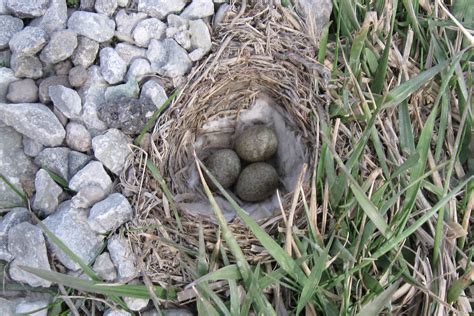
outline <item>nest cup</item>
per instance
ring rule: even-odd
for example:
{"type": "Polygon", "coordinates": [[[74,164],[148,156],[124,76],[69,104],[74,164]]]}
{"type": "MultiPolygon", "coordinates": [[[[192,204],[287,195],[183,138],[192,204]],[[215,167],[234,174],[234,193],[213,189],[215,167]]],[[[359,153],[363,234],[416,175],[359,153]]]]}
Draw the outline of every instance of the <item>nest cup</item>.
{"type": "MultiPolygon", "coordinates": [[[[259,203],[241,203],[242,207],[250,213],[270,235],[274,235],[279,227],[285,227],[282,211],[288,212],[291,208],[294,190],[301,187],[309,202],[311,188],[310,179],[320,144],[318,118],[323,101],[319,93],[327,78],[326,70],[313,59],[316,50],[316,40],[305,31],[305,23],[288,10],[258,1],[249,1],[244,12],[234,11],[214,31],[213,51],[207,59],[194,69],[180,95],[158,121],[152,135],[148,152],[138,147],[126,173],[122,177],[122,184],[134,203],[137,213],[128,236],[143,261],[147,276],[163,286],[182,286],[193,280],[184,266],[196,266],[195,256],[190,252],[183,252],[172,244],[178,244],[195,251],[199,248],[199,237],[203,237],[206,248],[212,253],[220,242],[219,227],[214,221],[212,209],[206,199],[196,168],[195,152],[201,161],[215,149],[231,148],[235,137],[246,127],[256,124],[263,124],[276,130],[279,141],[279,148],[273,162],[280,176],[279,199],[276,193],[269,200],[259,203]],[[147,159],[153,162],[163,180],[161,184],[145,165],[147,159]],[[299,182],[300,175],[305,167],[311,171],[299,182]]],[[[250,231],[233,212],[223,197],[216,194],[218,201],[241,248],[249,261],[270,262],[271,258],[250,231]]],[[[304,229],[303,202],[298,202],[294,224],[304,229]]]]}

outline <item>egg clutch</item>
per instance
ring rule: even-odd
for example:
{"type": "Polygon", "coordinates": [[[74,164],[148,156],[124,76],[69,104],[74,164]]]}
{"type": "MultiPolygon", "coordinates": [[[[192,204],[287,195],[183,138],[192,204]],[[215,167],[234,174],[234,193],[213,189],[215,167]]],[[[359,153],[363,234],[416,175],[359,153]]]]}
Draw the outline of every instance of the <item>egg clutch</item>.
{"type": "MultiPolygon", "coordinates": [[[[242,200],[248,202],[257,202],[262,201],[272,196],[276,189],[279,183],[279,176],[275,168],[269,162],[274,156],[278,149],[278,139],[274,130],[262,125],[255,125],[244,130],[235,140],[234,149],[220,149],[211,154],[204,162],[204,163],[211,173],[225,190],[233,188],[234,193],[242,200]]],[[[212,190],[218,191],[216,187],[212,185],[212,181],[207,180],[212,190]]]]}

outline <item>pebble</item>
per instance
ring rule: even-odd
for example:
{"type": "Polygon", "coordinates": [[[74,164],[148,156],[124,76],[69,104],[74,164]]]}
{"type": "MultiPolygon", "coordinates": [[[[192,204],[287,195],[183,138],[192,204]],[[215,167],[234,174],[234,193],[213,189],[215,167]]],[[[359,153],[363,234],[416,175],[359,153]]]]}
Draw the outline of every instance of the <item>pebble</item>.
{"type": "Polygon", "coordinates": [[[59,204],[59,198],[62,193],[62,189],[50,176],[46,170],[41,169],[36,173],[35,183],[36,193],[32,204],[32,208],[34,211],[42,216],[47,216],[51,214],[55,211],[59,204]]]}
{"type": "Polygon", "coordinates": [[[99,277],[106,281],[107,281],[111,282],[115,280],[117,276],[117,273],[115,267],[112,262],[110,256],[108,252],[103,253],[97,257],[92,268],[93,268],[94,272],[96,272],[99,277]]]}
{"type": "Polygon", "coordinates": [[[139,22],[134,29],[132,35],[136,45],[142,47],[148,47],[151,39],[155,39],[160,40],[164,38],[166,33],[166,24],[162,22],[156,18],[150,18],[139,22]]]}
{"type": "Polygon", "coordinates": [[[0,15],[0,49],[8,48],[9,42],[14,34],[22,30],[24,25],[22,20],[18,18],[10,16],[11,15],[0,15]]]}
{"type": "Polygon", "coordinates": [[[117,0],[118,6],[121,7],[127,7],[129,3],[130,0],[117,0]]]}
{"type": "Polygon", "coordinates": [[[172,78],[179,77],[186,75],[192,67],[192,63],[187,54],[186,50],[179,46],[173,39],[166,39],[162,41],[151,40],[147,53],[147,57],[151,64],[152,70],[158,73],[172,78]]]}
{"type": "Polygon", "coordinates": [[[6,97],[10,84],[15,81],[19,80],[19,78],[15,77],[14,71],[9,68],[4,67],[0,67],[0,102],[4,102],[6,101],[6,97]]]}
{"type": "Polygon", "coordinates": [[[6,7],[15,15],[21,18],[30,18],[44,15],[48,7],[49,0],[6,0],[6,7]]]}
{"type": "Polygon", "coordinates": [[[68,75],[73,66],[72,62],[68,59],[65,60],[58,63],[54,64],[54,70],[56,75],[61,76],[63,75],[66,76],[68,75]]]}
{"type": "Polygon", "coordinates": [[[127,65],[117,52],[113,48],[107,47],[100,50],[100,67],[102,75],[106,81],[110,84],[115,84],[123,80],[127,69],[127,65]]]}
{"type": "Polygon", "coordinates": [[[115,22],[105,15],[101,14],[83,11],[75,11],[70,17],[67,24],[69,29],[70,29],[77,33],[77,34],[85,36],[97,42],[101,43],[110,40],[114,35],[115,26],[115,22]]]}
{"type": "Polygon", "coordinates": [[[78,36],[78,45],[72,57],[72,61],[75,66],[81,66],[87,69],[87,68],[93,64],[96,58],[99,48],[99,43],[93,40],[83,36],[78,36]]]}
{"type": "Polygon", "coordinates": [[[49,8],[48,8],[43,16],[39,18],[38,26],[42,28],[49,34],[50,34],[56,31],[61,30],[66,28],[67,18],[68,18],[66,1],[62,0],[50,0],[49,8]]]}
{"type": "Polygon", "coordinates": [[[48,39],[47,33],[41,28],[37,27],[27,26],[22,30],[14,34],[11,38],[9,42],[9,46],[11,51],[16,54],[23,55],[33,55],[41,51],[46,44],[48,39]]]}
{"type": "Polygon", "coordinates": [[[89,208],[106,197],[108,193],[98,185],[88,185],[81,188],[78,192],[72,199],[72,205],[76,208],[88,209],[89,208]]]}
{"type": "Polygon", "coordinates": [[[160,85],[157,81],[152,79],[153,80],[148,80],[142,87],[140,98],[143,99],[148,99],[152,101],[154,105],[158,108],[160,108],[168,98],[168,97],[165,90],[162,85],[160,85]]]}
{"type": "Polygon", "coordinates": [[[25,300],[20,302],[16,307],[15,314],[24,314],[32,316],[47,316],[48,310],[49,301],[45,300],[33,300],[27,299],[25,300]],[[30,313],[34,311],[38,311],[34,313],[30,313]]]}
{"type": "Polygon", "coordinates": [[[75,176],[77,173],[79,171],[87,165],[92,159],[92,157],[86,154],[77,151],[71,150],[68,155],[68,168],[69,178],[68,180],[75,176]]]}
{"type": "Polygon", "coordinates": [[[146,56],[146,49],[138,47],[137,46],[126,43],[120,43],[116,45],[115,49],[116,51],[119,55],[125,62],[128,66],[134,59],[139,58],[145,58],[146,56]]]}
{"type": "Polygon", "coordinates": [[[77,88],[82,86],[87,80],[87,70],[81,65],[74,67],[69,71],[68,78],[69,82],[71,86],[77,88]]]}
{"type": "MultiPolygon", "coordinates": [[[[77,209],[73,207],[71,201],[66,201],[60,205],[57,211],[42,221],[50,231],[57,237],[73,252],[82,260],[86,263],[90,263],[94,256],[100,248],[103,236],[98,235],[91,229],[87,223],[87,212],[82,209],[77,209]]],[[[81,267],[71,259],[53,242],[48,240],[49,247],[56,256],[59,261],[69,269],[75,271],[81,267]]]]}
{"type": "Polygon", "coordinates": [[[132,32],[135,27],[137,23],[147,18],[146,14],[142,12],[131,13],[127,13],[127,11],[123,9],[118,11],[115,17],[115,21],[117,26],[118,35],[125,41],[130,41],[132,37],[132,32]]]}
{"type": "Polygon", "coordinates": [[[0,221],[0,259],[5,261],[10,262],[13,258],[11,254],[8,250],[8,233],[11,228],[23,222],[30,222],[30,216],[27,209],[22,207],[21,207],[11,209],[8,213],[6,213],[0,221]]]}
{"type": "Polygon", "coordinates": [[[25,78],[38,79],[43,76],[43,66],[39,58],[35,56],[19,55],[13,53],[11,60],[11,67],[15,72],[15,76],[21,78],[25,78]]]}
{"type": "Polygon", "coordinates": [[[64,60],[68,58],[72,55],[78,44],[77,39],[76,33],[70,30],[63,30],[54,32],[51,36],[51,39],[41,52],[40,59],[44,62],[48,64],[50,63],[54,64],[64,60]]]}
{"type": "MultiPolygon", "coordinates": [[[[133,311],[137,311],[138,312],[144,310],[148,305],[150,301],[150,299],[145,299],[130,297],[123,297],[124,301],[129,309],[133,311]]],[[[127,284],[132,285],[143,285],[143,284],[136,280],[134,280],[127,284]]]]}
{"type": "Polygon", "coordinates": [[[96,0],[94,8],[97,13],[101,13],[106,15],[111,16],[113,15],[118,6],[117,0],[96,0]]]}
{"type": "Polygon", "coordinates": [[[196,49],[201,48],[204,52],[204,54],[210,51],[212,45],[211,36],[207,24],[202,20],[195,20],[193,21],[189,21],[189,30],[191,41],[191,45],[192,49],[196,49]]]}
{"type": "Polygon", "coordinates": [[[105,134],[97,136],[92,139],[92,148],[93,148],[95,157],[107,168],[115,174],[119,175],[123,169],[128,158],[131,152],[128,146],[129,142],[128,138],[122,132],[117,129],[110,129],[105,134]]]}
{"type": "Polygon", "coordinates": [[[115,235],[109,238],[107,247],[112,261],[117,269],[118,279],[120,281],[127,281],[132,279],[136,277],[138,273],[137,262],[137,258],[127,240],[121,236],[115,235]]]}
{"type": "Polygon", "coordinates": [[[0,102],[0,120],[4,122],[7,125],[11,126],[20,133],[25,135],[43,145],[52,147],[61,145],[65,137],[65,132],[64,128],[52,111],[43,104],[35,103],[5,104],[0,102]]]}
{"type": "Polygon", "coordinates": [[[214,14],[214,4],[212,0],[193,0],[190,5],[187,6],[181,14],[181,17],[191,20],[204,18],[210,16],[214,14]]]}
{"type": "Polygon", "coordinates": [[[138,0],[138,11],[145,12],[150,16],[155,17],[161,20],[162,19],[166,18],[167,15],[171,13],[176,13],[180,12],[185,7],[187,0],[138,0]]]}
{"type": "Polygon", "coordinates": [[[151,68],[151,66],[148,60],[144,58],[138,58],[134,60],[130,66],[126,75],[126,79],[128,80],[132,80],[139,81],[144,77],[151,74],[152,73],[151,68]]]}
{"type": "Polygon", "coordinates": [[[131,316],[132,314],[128,312],[122,310],[114,309],[109,309],[104,312],[103,316],[131,316]]]}
{"type": "Polygon", "coordinates": [[[33,103],[38,101],[38,88],[35,82],[31,79],[26,79],[13,82],[9,85],[8,92],[6,98],[9,102],[14,103],[33,103]]]}
{"type": "Polygon", "coordinates": [[[18,282],[25,283],[33,287],[49,287],[51,282],[23,270],[20,266],[25,266],[44,270],[51,271],[50,265],[48,259],[46,246],[44,237],[41,229],[27,222],[23,222],[11,228],[8,233],[8,249],[12,256],[14,258],[9,267],[9,274],[12,279],[18,282]]]}
{"type": "Polygon", "coordinates": [[[98,233],[103,234],[115,230],[125,223],[131,220],[133,215],[132,207],[126,198],[121,193],[113,193],[103,200],[97,203],[91,208],[88,219],[88,223],[92,229],[98,233]]]}
{"type": "Polygon", "coordinates": [[[43,145],[29,138],[30,137],[23,136],[23,140],[22,142],[25,155],[26,155],[30,157],[35,157],[44,149],[43,145]]]}
{"type": "Polygon", "coordinates": [[[124,97],[133,98],[137,98],[139,94],[140,89],[137,81],[133,79],[129,80],[124,84],[108,87],[105,92],[105,98],[107,102],[124,97]]]}
{"type": "Polygon", "coordinates": [[[66,127],[66,144],[72,149],[81,152],[86,152],[90,150],[92,145],[91,139],[91,135],[85,126],[79,123],[75,122],[69,122],[66,127]]]}
{"type": "Polygon", "coordinates": [[[108,194],[112,189],[112,182],[109,176],[106,172],[101,162],[95,161],[91,161],[83,168],[74,175],[70,180],[69,184],[69,188],[77,192],[86,187],[93,185],[100,187],[103,190],[104,194],[108,194]]]}
{"type": "Polygon", "coordinates": [[[39,153],[34,160],[36,165],[42,168],[47,169],[55,173],[61,177],[66,180],[69,178],[68,157],[70,149],[66,147],[57,147],[53,148],[46,148],[39,153]]]}
{"type": "Polygon", "coordinates": [[[46,104],[50,103],[51,99],[49,93],[49,88],[52,86],[60,85],[66,87],[70,87],[69,80],[68,82],[68,77],[63,75],[64,76],[51,76],[44,79],[40,81],[39,86],[39,99],[41,103],[46,104]]]}
{"type": "Polygon", "coordinates": [[[82,110],[82,102],[80,97],[78,93],[74,90],[70,88],[59,85],[49,86],[49,95],[55,107],[63,114],[69,119],[73,119],[78,118],[82,110]]]}

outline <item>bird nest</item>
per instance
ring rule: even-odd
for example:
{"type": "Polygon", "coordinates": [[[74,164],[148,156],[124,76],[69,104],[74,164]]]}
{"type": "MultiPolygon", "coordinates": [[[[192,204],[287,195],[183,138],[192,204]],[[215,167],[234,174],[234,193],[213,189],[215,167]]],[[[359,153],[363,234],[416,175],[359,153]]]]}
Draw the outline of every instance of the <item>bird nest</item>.
{"type": "MultiPolygon", "coordinates": [[[[230,147],[236,134],[252,124],[264,124],[275,129],[279,139],[279,148],[275,162],[281,179],[279,188],[272,198],[259,204],[243,203],[239,204],[274,238],[287,226],[286,221],[292,221],[294,227],[304,230],[308,224],[304,210],[306,206],[315,208],[316,194],[311,180],[319,149],[320,139],[318,117],[324,113],[324,93],[329,75],[327,69],[314,60],[318,42],[296,13],[277,6],[267,5],[260,1],[252,1],[230,15],[215,29],[213,49],[208,58],[194,69],[186,83],[165,113],[159,118],[153,132],[141,147],[136,147],[126,173],[122,175],[122,185],[135,206],[136,216],[128,228],[128,237],[142,260],[144,273],[152,281],[166,287],[181,287],[195,279],[188,267],[195,267],[200,243],[205,246],[209,254],[216,254],[226,247],[221,241],[219,226],[214,219],[213,211],[204,193],[196,168],[196,159],[204,159],[207,153],[213,149],[230,147]]],[[[248,228],[231,210],[223,197],[215,194],[233,233],[249,262],[272,262],[271,258],[248,228]]],[[[228,252],[229,261],[234,260],[228,252]]]]}

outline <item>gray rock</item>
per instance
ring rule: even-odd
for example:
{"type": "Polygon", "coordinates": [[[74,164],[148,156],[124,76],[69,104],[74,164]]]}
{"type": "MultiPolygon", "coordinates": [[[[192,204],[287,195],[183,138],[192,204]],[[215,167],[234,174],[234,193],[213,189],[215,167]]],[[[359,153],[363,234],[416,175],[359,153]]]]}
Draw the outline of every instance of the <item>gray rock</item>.
{"type": "Polygon", "coordinates": [[[148,60],[144,58],[138,58],[134,60],[133,61],[128,70],[126,77],[127,80],[131,80],[140,81],[144,76],[149,75],[152,73],[151,66],[148,60]]]}
{"type": "Polygon", "coordinates": [[[105,96],[104,96],[108,83],[103,79],[99,66],[91,66],[88,71],[88,79],[85,84],[81,87],[80,92],[83,102],[83,107],[82,120],[92,134],[93,133],[107,129],[107,125],[98,118],[98,111],[99,105],[105,101],[105,96]]]}
{"type": "Polygon", "coordinates": [[[191,43],[191,35],[189,31],[187,30],[185,31],[177,32],[173,37],[176,42],[183,48],[187,50],[189,50],[192,48],[191,43]]]}
{"type": "MultiPolygon", "coordinates": [[[[83,209],[77,209],[73,207],[71,201],[66,201],[60,205],[57,211],[42,221],[51,232],[55,235],[74,253],[82,260],[86,263],[90,262],[99,249],[102,241],[103,237],[98,235],[91,229],[87,223],[87,212],[83,209]]],[[[81,267],[72,260],[55,244],[52,241],[48,240],[49,247],[61,263],[65,265],[69,269],[76,271],[81,267]]]]}
{"type": "Polygon", "coordinates": [[[0,66],[5,67],[9,67],[10,65],[11,55],[12,55],[10,50],[9,49],[5,49],[7,50],[0,51],[0,66]]]}
{"type": "Polygon", "coordinates": [[[181,17],[191,20],[195,19],[199,19],[210,16],[214,14],[214,4],[212,0],[193,0],[191,4],[187,6],[181,14],[181,17]]]}
{"type": "MultiPolygon", "coordinates": [[[[21,191],[22,189],[22,179],[33,178],[37,168],[34,165],[23,152],[22,143],[22,136],[16,131],[13,128],[6,126],[0,121],[0,133],[1,137],[0,146],[0,173],[8,179],[11,184],[21,191]]],[[[0,181],[0,207],[4,208],[22,204],[25,202],[13,191],[8,187],[4,181],[0,181]]]]}
{"type": "Polygon", "coordinates": [[[174,14],[171,14],[167,16],[167,20],[168,26],[169,28],[173,28],[177,30],[178,31],[183,31],[188,29],[189,25],[189,21],[186,19],[178,15],[174,14]]]}
{"type": "Polygon", "coordinates": [[[130,0],[117,0],[118,6],[121,7],[127,7],[129,3],[130,0]]]}
{"type": "Polygon", "coordinates": [[[28,18],[40,16],[44,15],[46,11],[48,6],[49,0],[37,0],[33,1],[29,0],[6,0],[6,7],[15,15],[21,18],[28,18]]]}
{"type": "Polygon", "coordinates": [[[36,157],[44,148],[45,147],[41,144],[25,136],[23,136],[23,147],[25,155],[29,156],[30,157],[36,157]]]}
{"type": "Polygon", "coordinates": [[[33,55],[39,52],[46,44],[48,37],[46,33],[42,28],[38,27],[27,26],[22,30],[14,34],[11,38],[9,42],[9,46],[12,52],[17,54],[24,55],[33,55]]]}
{"type": "Polygon", "coordinates": [[[168,14],[173,13],[177,13],[181,11],[185,6],[187,1],[185,0],[138,0],[138,11],[144,12],[153,17],[157,17],[159,19],[164,19],[168,14]]]}
{"type": "Polygon", "coordinates": [[[10,229],[14,226],[19,224],[23,222],[30,222],[30,217],[27,208],[17,207],[19,208],[14,208],[9,211],[0,221],[0,259],[8,262],[12,260],[13,258],[11,254],[8,250],[8,233],[10,229]]]}
{"type": "Polygon", "coordinates": [[[139,134],[144,127],[147,121],[153,114],[156,109],[155,105],[150,101],[146,102],[146,100],[139,100],[131,98],[122,97],[104,103],[99,107],[98,112],[99,118],[107,124],[111,128],[115,128],[119,129],[125,134],[130,135],[139,134]]]}
{"type": "Polygon", "coordinates": [[[63,126],[67,125],[68,121],[68,119],[62,112],[57,109],[59,108],[53,107],[53,112],[59,120],[63,126]]]}
{"type": "Polygon", "coordinates": [[[62,177],[63,179],[67,180],[69,171],[68,170],[68,157],[70,149],[66,147],[57,147],[55,148],[46,148],[38,154],[35,159],[35,163],[40,167],[51,171],[62,177]]]}
{"type": "Polygon", "coordinates": [[[36,193],[32,205],[33,210],[43,216],[47,216],[51,214],[55,211],[59,204],[59,198],[62,193],[61,187],[51,178],[46,170],[40,169],[36,175],[35,183],[36,193]]]}
{"type": "Polygon", "coordinates": [[[22,20],[8,15],[0,15],[0,49],[8,48],[8,45],[10,40],[13,35],[21,30],[22,30],[24,25],[22,20]]]}
{"type": "Polygon", "coordinates": [[[0,0],[0,14],[9,14],[9,12],[6,6],[6,0],[0,0]]]}
{"type": "Polygon", "coordinates": [[[117,276],[116,270],[115,267],[112,262],[110,256],[108,252],[104,252],[96,258],[95,262],[93,266],[93,270],[96,272],[99,277],[106,281],[110,282],[115,280],[117,276]]]}
{"type": "Polygon", "coordinates": [[[89,185],[81,188],[78,192],[72,199],[72,205],[76,208],[82,208],[84,209],[89,208],[106,197],[109,193],[97,185],[89,185]]]}
{"type": "Polygon", "coordinates": [[[132,35],[136,45],[143,47],[148,47],[151,39],[155,39],[160,40],[164,38],[166,33],[166,24],[162,22],[156,18],[150,18],[139,22],[134,29],[132,35]]]}
{"type": "Polygon", "coordinates": [[[33,301],[29,299],[28,299],[21,301],[16,307],[15,314],[26,314],[30,316],[47,316],[48,310],[49,301],[45,300],[35,300],[33,301]],[[36,311],[39,310],[38,312],[32,313],[30,312],[36,311]]]}
{"type": "Polygon", "coordinates": [[[115,230],[125,223],[132,219],[133,213],[131,206],[127,199],[121,193],[113,193],[103,200],[97,203],[91,208],[88,219],[88,222],[91,228],[98,233],[104,233],[115,230]]]}
{"type": "Polygon", "coordinates": [[[68,160],[69,178],[68,180],[75,176],[77,173],[79,171],[87,165],[92,159],[92,157],[82,153],[75,151],[70,151],[68,156],[68,160]]]}
{"type": "Polygon", "coordinates": [[[194,20],[189,22],[189,31],[191,39],[191,45],[192,49],[202,49],[205,53],[209,52],[212,46],[211,36],[208,28],[206,24],[203,20],[194,20]]]}
{"type": "Polygon", "coordinates": [[[118,7],[117,0],[96,0],[95,3],[95,11],[98,13],[104,14],[110,16],[112,16],[117,8],[118,7]]]}
{"type": "Polygon", "coordinates": [[[196,48],[198,49],[195,49],[191,52],[188,55],[191,60],[191,61],[195,62],[200,60],[205,56],[206,52],[205,50],[201,48],[196,48]]]}
{"type": "Polygon", "coordinates": [[[117,99],[121,97],[136,98],[138,97],[140,88],[139,89],[138,82],[135,80],[128,80],[127,83],[110,87],[107,88],[105,93],[105,97],[106,101],[111,101],[115,99],[117,99]]]}
{"type": "Polygon", "coordinates": [[[47,104],[51,102],[51,99],[49,93],[49,87],[59,85],[61,85],[65,87],[70,87],[69,81],[67,76],[52,76],[42,80],[39,84],[39,98],[41,103],[47,104]]]}
{"type": "MultiPolygon", "coordinates": [[[[135,311],[141,311],[145,309],[148,305],[150,301],[150,299],[143,299],[131,297],[123,297],[124,301],[130,310],[135,311]]],[[[133,285],[142,285],[144,284],[139,284],[141,283],[137,281],[133,281],[128,284],[133,285]]]]}
{"type": "Polygon", "coordinates": [[[215,27],[219,25],[223,22],[232,6],[228,5],[230,4],[224,3],[221,5],[220,5],[215,14],[213,20],[213,27],[215,27]]]}
{"type": "Polygon", "coordinates": [[[65,132],[64,128],[52,111],[43,104],[35,103],[8,104],[0,103],[0,119],[7,125],[11,126],[20,133],[25,135],[34,140],[46,146],[59,146],[65,138],[65,132]]]}
{"type": "Polygon", "coordinates": [[[84,11],[90,11],[94,10],[94,8],[95,0],[80,0],[80,9],[84,11]]]}
{"type": "Polygon", "coordinates": [[[40,54],[40,58],[43,62],[55,64],[68,58],[72,55],[78,44],[77,39],[76,33],[70,30],[61,30],[53,33],[50,40],[40,54]]]}
{"type": "Polygon", "coordinates": [[[13,70],[4,67],[0,67],[0,102],[5,102],[8,89],[10,84],[15,81],[19,80],[19,78],[15,77],[13,70]]]}
{"type": "Polygon", "coordinates": [[[6,98],[9,102],[14,103],[32,103],[37,102],[38,98],[38,88],[35,82],[31,79],[26,79],[13,82],[9,85],[8,92],[6,98]]]}
{"type": "Polygon", "coordinates": [[[23,222],[11,228],[8,233],[8,249],[14,259],[11,263],[9,271],[10,277],[14,280],[18,282],[26,283],[34,287],[40,286],[45,287],[49,287],[52,283],[23,270],[20,266],[24,266],[42,269],[43,270],[51,271],[50,265],[48,259],[45,241],[41,229],[27,222],[23,222]]]}
{"type": "Polygon", "coordinates": [[[131,316],[132,314],[128,312],[121,310],[115,309],[109,309],[105,311],[103,315],[106,316],[131,316]]]}
{"type": "Polygon", "coordinates": [[[110,40],[114,35],[115,26],[115,22],[106,16],[106,15],[82,11],[75,11],[71,16],[68,21],[68,28],[74,31],[79,34],[87,37],[91,39],[100,43],[110,40]]]}
{"type": "Polygon", "coordinates": [[[134,59],[139,58],[145,58],[146,56],[146,49],[142,48],[126,43],[120,43],[116,45],[115,49],[116,51],[119,55],[125,62],[128,66],[134,59]]]}
{"type": "Polygon", "coordinates": [[[74,150],[81,152],[86,152],[90,150],[92,145],[91,140],[91,135],[84,125],[76,122],[70,122],[66,127],[66,142],[69,147],[74,150]]]}
{"type": "Polygon", "coordinates": [[[86,69],[93,64],[97,56],[99,48],[99,43],[93,40],[83,36],[79,36],[78,41],[78,45],[72,57],[72,62],[77,66],[81,65],[86,69]]]}
{"type": "Polygon", "coordinates": [[[157,81],[152,79],[152,80],[147,81],[142,87],[140,98],[143,99],[148,99],[152,101],[154,105],[158,108],[160,108],[168,98],[168,97],[165,90],[157,81]]]}
{"type": "Polygon", "coordinates": [[[42,28],[49,34],[50,34],[56,31],[61,30],[66,28],[67,18],[68,18],[67,13],[67,8],[66,1],[62,0],[51,0],[48,8],[43,16],[39,18],[38,26],[42,28]]]}
{"type": "Polygon", "coordinates": [[[142,12],[132,13],[127,13],[127,10],[122,9],[115,15],[115,20],[117,27],[118,34],[123,38],[123,40],[131,39],[132,30],[134,29],[138,22],[147,18],[146,14],[142,12]]]}
{"type": "Polygon", "coordinates": [[[60,85],[54,86],[49,86],[49,93],[50,97],[53,102],[54,106],[58,109],[68,118],[78,118],[82,110],[82,106],[81,99],[78,93],[74,90],[60,85]]]}
{"type": "Polygon", "coordinates": [[[61,76],[63,75],[66,76],[68,75],[73,66],[72,62],[68,59],[65,60],[58,63],[54,64],[54,70],[56,75],[61,76]]]}
{"type": "Polygon", "coordinates": [[[107,194],[112,190],[112,182],[109,176],[104,169],[102,163],[95,161],[91,161],[82,169],[78,172],[71,179],[69,183],[69,187],[75,191],[79,191],[83,188],[88,186],[95,185],[99,187],[107,194]]]}
{"type": "Polygon", "coordinates": [[[43,77],[43,66],[40,60],[35,56],[21,56],[13,53],[11,60],[11,67],[15,72],[15,76],[21,78],[28,78],[37,79],[43,77]]]}
{"type": "Polygon", "coordinates": [[[78,65],[80,66],[73,67],[69,72],[68,78],[70,83],[72,87],[81,87],[87,80],[87,71],[82,65],[78,65]]]}
{"type": "Polygon", "coordinates": [[[186,51],[181,47],[173,39],[166,39],[162,41],[152,40],[151,41],[147,51],[147,57],[151,64],[152,70],[160,74],[173,78],[183,76],[188,73],[192,66],[192,63],[188,56],[186,51]]]}
{"type": "Polygon", "coordinates": [[[123,133],[116,129],[110,129],[105,134],[97,136],[92,139],[92,145],[95,157],[106,167],[115,174],[120,174],[124,167],[127,159],[131,152],[128,146],[129,140],[123,133]]]}
{"type": "Polygon", "coordinates": [[[119,281],[127,281],[132,279],[137,276],[138,272],[139,272],[136,264],[137,258],[132,249],[131,246],[126,239],[119,235],[115,235],[108,239],[108,245],[107,247],[110,254],[111,259],[117,269],[119,281]]]}
{"type": "Polygon", "coordinates": [[[100,50],[100,67],[102,75],[106,81],[110,84],[115,84],[123,80],[127,69],[127,65],[117,52],[113,48],[107,47],[100,50]]]}
{"type": "MultiPolygon", "coordinates": [[[[16,303],[12,301],[10,301],[4,298],[0,298],[0,315],[10,316],[14,315],[15,307],[16,307],[16,303]]],[[[0,7],[1,5],[1,0],[0,1],[0,7]]]]}

